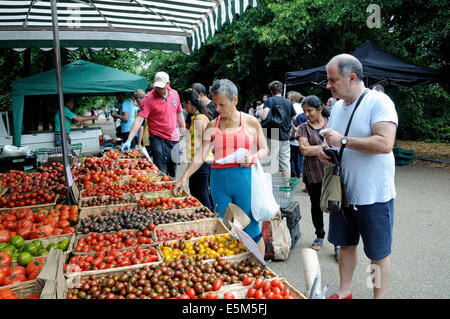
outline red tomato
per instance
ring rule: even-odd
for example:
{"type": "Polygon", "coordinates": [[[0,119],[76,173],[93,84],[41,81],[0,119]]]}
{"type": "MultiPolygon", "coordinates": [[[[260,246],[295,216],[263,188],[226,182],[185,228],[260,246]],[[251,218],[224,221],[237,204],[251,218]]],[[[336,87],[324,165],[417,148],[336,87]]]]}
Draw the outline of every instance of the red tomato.
{"type": "Polygon", "coordinates": [[[7,276],[4,272],[0,272],[0,286],[2,286],[5,281],[7,277],[7,276]]]}
{"type": "Polygon", "coordinates": [[[25,275],[21,275],[13,274],[6,278],[6,280],[4,282],[4,286],[5,286],[17,283],[24,282],[28,279],[26,277],[25,275]]]}
{"type": "Polygon", "coordinates": [[[235,299],[235,297],[232,293],[228,292],[226,293],[224,293],[224,299],[235,299]]]}
{"type": "Polygon", "coordinates": [[[245,277],[243,280],[243,285],[246,286],[247,286],[251,285],[253,281],[252,277],[245,277]]]}
{"type": "Polygon", "coordinates": [[[193,298],[196,294],[194,289],[193,288],[189,288],[186,290],[186,294],[191,298],[193,298]]]}
{"type": "Polygon", "coordinates": [[[11,269],[10,272],[10,276],[15,275],[21,275],[26,276],[26,270],[23,266],[17,265],[11,269]]]}
{"type": "Polygon", "coordinates": [[[263,278],[259,277],[255,280],[254,284],[254,288],[259,289],[263,286],[264,281],[263,278]]]}
{"type": "Polygon", "coordinates": [[[11,258],[9,254],[2,252],[0,252],[0,266],[9,266],[11,263],[11,258]]]}
{"type": "Polygon", "coordinates": [[[213,292],[209,292],[207,295],[207,299],[218,299],[218,297],[217,293],[213,292]]]}
{"type": "Polygon", "coordinates": [[[263,287],[263,292],[266,292],[271,290],[271,282],[269,281],[265,281],[263,284],[262,289],[263,287]]]}
{"type": "Polygon", "coordinates": [[[264,299],[265,297],[263,291],[261,289],[257,289],[254,296],[256,300],[257,299],[264,299]]]}
{"type": "Polygon", "coordinates": [[[6,289],[0,289],[0,299],[18,299],[14,292],[10,289],[4,288],[6,289]]]}
{"type": "Polygon", "coordinates": [[[255,296],[256,290],[255,288],[249,288],[249,290],[247,292],[247,297],[249,298],[253,298],[255,296]]]}
{"type": "Polygon", "coordinates": [[[219,291],[222,286],[222,281],[217,279],[213,281],[213,290],[218,291],[219,291]]]}

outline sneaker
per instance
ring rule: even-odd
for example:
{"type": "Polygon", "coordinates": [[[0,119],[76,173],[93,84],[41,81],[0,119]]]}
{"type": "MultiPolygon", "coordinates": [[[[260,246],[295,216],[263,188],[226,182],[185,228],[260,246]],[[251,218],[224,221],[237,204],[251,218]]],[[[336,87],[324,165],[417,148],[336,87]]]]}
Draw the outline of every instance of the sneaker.
{"type": "Polygon", "coordinates": [[[336,292],[335,294],[328,296],[326,299],[352,299],[352,294],[351,292],[348,296],[341,298],[339,296],[336,292]]]}

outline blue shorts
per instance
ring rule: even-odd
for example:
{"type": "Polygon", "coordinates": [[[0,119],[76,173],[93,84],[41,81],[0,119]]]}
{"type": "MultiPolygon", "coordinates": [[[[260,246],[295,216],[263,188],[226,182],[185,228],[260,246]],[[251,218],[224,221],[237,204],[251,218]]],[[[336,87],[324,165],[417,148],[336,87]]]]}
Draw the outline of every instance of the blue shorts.
{"type": "Polygon", "coordinates": [[[247,167],[229,167],[231,168],[217,169],[211,169],[210,181],[211,195],[213,200],[213,204],[220,218],[224,218],[229,203],[233,203],[242,209],[246,215],[250,217],[250,223],[244,230],[257,244],[262,237],[258,222],[252,217],[251,210],[251,168],[247,167]]]}
{"type": "Polygon", "coordinates": [[[328,241],[337,246],[358,246],[360,234],[363,241],[365,254],[371,260],[379,260],[385,258],[391,254],[394,212],[394,200],[383,203],[376,203],[369,205],[355,205],[356,209],[352,206],[343,212],[335,213],[330,213],[328,241]]]}

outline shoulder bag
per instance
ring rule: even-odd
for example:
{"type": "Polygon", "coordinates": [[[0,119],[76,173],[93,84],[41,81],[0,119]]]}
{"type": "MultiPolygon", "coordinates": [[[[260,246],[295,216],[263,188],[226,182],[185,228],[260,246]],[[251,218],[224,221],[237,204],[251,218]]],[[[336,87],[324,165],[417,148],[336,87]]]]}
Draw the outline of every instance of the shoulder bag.
{"type": "MultiPolygon", "coordinates": [[[[343,181],[341,175],[341,165],[340,165],[344,149],[346,145],[342,145],[338,154],[336,150],[326,149],[325,153],[330,156],[334,165],[324,168],[324,177],[322,183],[320,205],[322,211],[328,213],[333,213],[338,212],[343,208],[349,206],[349,203],[344,182],[343,181]]],[[[369,90],[366,89],[360,96],[350,117],[344,136],[347,136],[349,131],[352,120],[356,110],[364,97],[369,90]]]]}

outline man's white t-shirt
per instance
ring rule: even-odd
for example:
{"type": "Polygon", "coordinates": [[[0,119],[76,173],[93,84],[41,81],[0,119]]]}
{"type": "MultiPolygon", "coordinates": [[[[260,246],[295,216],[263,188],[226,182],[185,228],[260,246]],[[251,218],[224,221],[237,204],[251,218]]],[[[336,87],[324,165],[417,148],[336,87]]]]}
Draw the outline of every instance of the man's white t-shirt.
{"type": "MultiPolygon", "coordinates": [[[[294,108],[297,114],[297,116],[302,113],[304,113],[303,110],[302,105],[299,103],[293,103],[294,108]]],[[[290,141],[290,145],[297,146],[299,146],[299,143],[297,139],[292,140],[294,141],[290,141]]],[[[293,127],[292,130],[294,129],[293,127]]]]}
{"type": "MultiPolygon", "coordinates": [[[[367,154],[346,148],[343,150],[342,163],[342,174],[350,204],[361,205],[386,202],[396,197],[394,180],[395,170],[395,159],[392,151],[388,154],[367,154]]],[[[372,136],[372,125],[378,122],[385,121],[395,123],[398,127],[398,118],[394,103],[388,96],[380,92],[370,90],[363,99],[355,112],[348,135],[350,137],[367,137],[372,136]]],[[[346,106],[344,101],[340,100],[333,106],[327,127],[344,134],[350,117],[353,110],[359,97],[350,105],[346,106]]]]}

